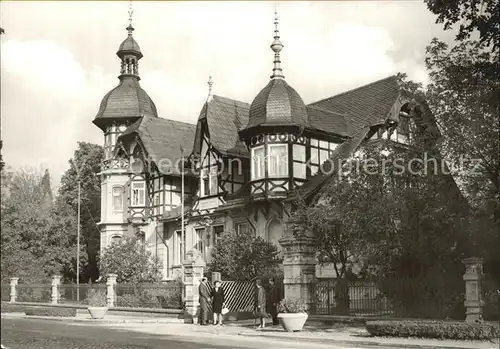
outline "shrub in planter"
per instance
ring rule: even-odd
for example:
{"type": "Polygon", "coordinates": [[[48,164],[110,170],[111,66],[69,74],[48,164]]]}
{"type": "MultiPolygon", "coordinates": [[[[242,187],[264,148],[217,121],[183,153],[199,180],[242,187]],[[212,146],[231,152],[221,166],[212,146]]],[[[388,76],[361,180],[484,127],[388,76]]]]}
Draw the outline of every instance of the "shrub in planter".
{"type": "Polygon", "coordinates": [[[308,312],[308,306],[299,299],[285,298],[280,303],[278,306],[278,318],[285,331],[289,332],[300,331],[303,327],[308,317],[307,310],[308,312]]]}
{"type": "Polygon", "coordinates": [[[495,323],[472,323],[453,321],[405,320],[403,321],[367,321],[365,325],[368,332],[373,336],[408,337],[433,338],[444,339],[467,340],[491,340],[500,337],[500,326],[495,323]]]}
{"type": "Polygon", "coordinates": [[[89,306],[88,305],[88,310],[92,318],[97,319],[102,319],[105,315],[108,309],[107,304],[106,293],[98,289],[90,289],[87,294],[86,302],[89,306]]]}
{"type": "Polygon", "coordinates": [[[74,308],[49,307],[32,307],[25,309],[25,314],[29,316],[39,316],[60,317],[76,317],[76,309],[74,308]]]}

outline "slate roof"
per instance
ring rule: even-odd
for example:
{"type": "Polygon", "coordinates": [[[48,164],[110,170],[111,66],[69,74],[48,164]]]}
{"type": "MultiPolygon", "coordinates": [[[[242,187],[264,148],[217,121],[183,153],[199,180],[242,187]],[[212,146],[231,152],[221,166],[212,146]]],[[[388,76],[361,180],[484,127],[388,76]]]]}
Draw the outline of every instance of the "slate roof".
{"type": "Polygon", "coordinates": [[[123,55],[131,53],[137,55],[139,59],[143,57],[139,46],[135,39],[133,38],[132,33],[135,29],[131,26],[127,27],[127,29],[129,32],[128,37],[121,43],[117,52],[117,55],[121,58],[123,55]]]}
{"type": "Polygon", "coordinates": [[[137,118],[143,116],[158,117],[156,106],[145,90],[142,89],[137,78],[133,76],[121,76],[118,86],[113,89],[105,95],[101,102],[98,112],[93,123],[100,127],[108,121],[119,119],[137,118]]]}
{"type": "MultiPolygon", "coordinates": [[[[184,156],[187,157],[192,146],[195,132],[195,125],[193,124],[167,119],[144,116],[128,127],[120,137],[121,138],[134,133],[139,136],[149,156],[156,162],[162,159],[169,159],[173,165],[181,158],[181,146],[184,150],[184,156]]],[[[178,168],[176,172],[179,173],[178,168]]]]}
{"type": "Polygon", "coordinates": [[[271,79],[267,85],[262,89],[252,102],[249,112],[249,121],[245,128],[250,128],[255,126],[268,124],[273,125],[280,124],[308,126],[309,122],[305,104],[299,94],[283,79],[271,79]]]}
{"type": "Polygon", "coordinates": [[[342,136],[350,136],[352,131],[347,121],[347,115],[333,112],[325,110],[320,107],[306,106],[309,119],[310,129],[312,129],[332,133],[338,134],[342,136]]]}
{"type": "Polygon", "coordinates": [[[396,76],[391,76],[342,93],[310,104],[307,106],[347,115],[347,123],[352,128],[351,132],[355,133],[367,126],[371,126],[383,123],[388,115],[391,108],[399,96],[400,88],[396,76]]]}
{"type": "MultiPolygon", "coordinates": [[[[248,157],[249,154],[244,143],[239,139],[238,132],[240,129],[246,126],[248,122],[249,104],[220,96],[214,95],[212,99],[205,103],[200,113],[199,120],[206,118],[211,142],[214,147],[219,151],[224,154],[248,157]]],[[[197,134],[197,138],[202,136],[197,134]]]]}

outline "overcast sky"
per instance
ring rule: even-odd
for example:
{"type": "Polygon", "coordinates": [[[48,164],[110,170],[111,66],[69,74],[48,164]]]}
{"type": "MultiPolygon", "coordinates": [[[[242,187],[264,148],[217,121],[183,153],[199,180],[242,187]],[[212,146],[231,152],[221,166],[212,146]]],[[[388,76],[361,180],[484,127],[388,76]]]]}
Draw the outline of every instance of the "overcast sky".
{"type": "MultiPolygon", "coordinates": [[[[280,20],[280,33],[284,48],[281,55],[283,71],[287,81],[309,103],[399,72],[406,72],[412,79],[423,82],[427,80],[424,64],[425,47],[434,36],[450,42],[454,34],[442,30],[422,1],[296,2],[133,2],[134,35],[145,57],[140,62],[141,85],[155,102],[160,117],[195,123],[206,97],[208,75],[213,74],[215,94],[251,103],[256,94],[267,84],[272,69],[273,53],[269,47],[274,33],[273,17],[276,3],[280,20]]],[[[0,5],[1,25],[6,32],[1,37],[1,101],[2,131],[4,162],[16,168],[22,166],[49,168],[56,186],[80,140],[103,144],[103,134],[92,122],[103,96],[117,85],[120,63],[115,53],[127,34],[129,2],[47,2],[1,1],[0,5]]]]}

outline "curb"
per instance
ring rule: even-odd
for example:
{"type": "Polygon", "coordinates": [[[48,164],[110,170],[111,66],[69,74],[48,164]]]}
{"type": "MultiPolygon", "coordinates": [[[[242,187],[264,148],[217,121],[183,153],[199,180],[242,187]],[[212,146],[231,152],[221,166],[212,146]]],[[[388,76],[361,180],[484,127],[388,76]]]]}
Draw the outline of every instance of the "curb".
{"type": "Polygon", "coordinates": [[[40,316],[16,315],[12,316],[4,313],[1,317],[2,319],[6,318],[11,319],[32,319],[45,320],[67,322],[69,321],[75,323],[85,323],[94,324],[105,323],[112,324],[135,323],[184,323],[178,320],[176,321],[170,318],[168,319],[155,318],[147,319],[102,319],[80,318],[56,317],[40,316]]]}
{"type": "Polygon", "coordinates": [[[267,335],[247,333],[240,332],[238,335],[248,337],[253,337],[268,338],[278,340],[291,340],[311,343],[312,342],[320,344],[329,344],[333,345],[336,344],[352,346],[376,346],[383,347],[400,348],[402,347],[412,349],[466,349],[469,347],[461,346],[431,345],[425,344],[392,343],[364,340],[351,340],[327,338],[323,339],[311,337],[310,338],[302,337],[291,337],[275,335],[267,335]]]}

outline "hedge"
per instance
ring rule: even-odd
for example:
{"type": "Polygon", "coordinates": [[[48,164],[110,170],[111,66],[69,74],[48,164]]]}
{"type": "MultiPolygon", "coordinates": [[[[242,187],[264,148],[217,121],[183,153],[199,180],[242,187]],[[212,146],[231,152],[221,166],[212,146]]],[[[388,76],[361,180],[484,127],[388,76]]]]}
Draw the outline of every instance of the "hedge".
{"type": "Polygon", "coordinates": [[[6,303],[3,302],[2,301],[0,311],[1,309],[1,313],[10,313],[14,312],[19,313],[25,313],[26,309],[28,309],[28,307],[23,305],[14,304],[6,303]]]}
{"type": "Polygon", "coordinates": [[[75,308],[43,307],[31,307],[33,308],[26,309],[25,312],[26,315],[37,316],[64,317],[75,317],[76,315],[77,310],[75,308]]]}
{"type": "Polygon", "coordinates": [[[365,325],[368,332],[373,336],[406,337],[434,338],[441,339],[468,340],[491,340],[500,337],[500,325],[493,323],[472,323],[453,321],[433,321],[419,320],[387,321],[367,321],[365,325]]]}

